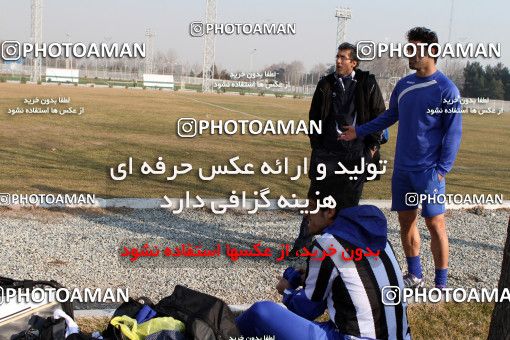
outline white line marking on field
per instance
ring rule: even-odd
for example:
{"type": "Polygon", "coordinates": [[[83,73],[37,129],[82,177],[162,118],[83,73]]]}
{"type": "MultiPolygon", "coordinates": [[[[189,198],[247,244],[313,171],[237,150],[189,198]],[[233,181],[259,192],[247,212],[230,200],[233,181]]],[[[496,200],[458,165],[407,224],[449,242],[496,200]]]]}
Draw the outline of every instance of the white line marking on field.
{"type": "Polygon", "coordinates": [[[250,116],[260,119],[265,119],[261,117],[256,115],[245,112],[232,109],[228,108],[215,104],[210,103],[205,101],[203,101],[193,98],[186,96],[178,96],[183,97],[190,100],[218,108],[232,112],[239,113],[250,116]]]}

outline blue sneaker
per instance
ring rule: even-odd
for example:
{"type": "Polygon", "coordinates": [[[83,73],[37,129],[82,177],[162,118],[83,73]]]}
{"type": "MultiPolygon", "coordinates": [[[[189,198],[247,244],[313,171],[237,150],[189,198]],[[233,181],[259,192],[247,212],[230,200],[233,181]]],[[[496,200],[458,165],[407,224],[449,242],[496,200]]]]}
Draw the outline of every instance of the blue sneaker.
{"type": "Polygon", "coordinates": [[[425,283],[424,278],[418,278],[414,275],[410,273],[407,273],[403,278],[405,288],[423,288],[425,283]]]}

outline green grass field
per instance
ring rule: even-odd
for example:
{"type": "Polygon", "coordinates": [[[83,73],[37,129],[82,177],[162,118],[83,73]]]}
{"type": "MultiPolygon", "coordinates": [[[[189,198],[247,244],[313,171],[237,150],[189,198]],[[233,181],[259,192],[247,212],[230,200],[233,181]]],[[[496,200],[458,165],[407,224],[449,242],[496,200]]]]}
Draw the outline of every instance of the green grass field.
{"type": "MultiPolygon", "coordinates": [[[[309,157],[310,148],[306,136],[204,136],[191,139],[176,137],[177,119],[184,117],[200,119],[250,119],[254,115],[264,119],[307,119],[310,100],[256,96],[237,96],[166,91],[152,91],[103,88],[86,88],[70,86],[52,86],[0,83],[0,192],[19,193],[93,193],[100,197],[181,197],[186,190],[204,197],[228,197],[231,190],[245,190],[249,192],[267,187],[271,189],[270,198],[294,193],[302,197],[307,193],[308,179],[303,176],[299,181],[291,181],[287,175],[271,176],[221,176],[209,182],[203,182],[198,177],[196,169],[227,164],[229,158],[240,155],[240,164],[253,163],[257,169],[263,161],[273,162],[286,156],[290,158],[291,174],[304,157],[309,157]],[[85,107],[84,115],[26,114],[8,115],[8,108],[28,106],[23,103],[24,98],[55,98],[60,96],[71,97],[71,107],[85,107]],[[166,181],[166,175],[141,175],[139,167],[144,160],[153,165],[160,155],[169,167],[185,162],[190,162],[195,170],[172,181],[166,181]],[[126,161],[131,156],[134,161],[133,175],[120,182],[110,179],[110,168],[126,161]]],[[[506,114],[498,115],[481,116],[465,115],[462,145],[453,171],[447,176],[448,192],[469,194],[500,193],[510,198],[510,153],[508,146],[510,116],[506,114]]],[[[365,185],[364,198],[390,198],[390,185],[396,133],[396,125],[390,129],[390,142],[382,148],[383,158],[388,160],[388,169],[381,181],[365,185]]]]}

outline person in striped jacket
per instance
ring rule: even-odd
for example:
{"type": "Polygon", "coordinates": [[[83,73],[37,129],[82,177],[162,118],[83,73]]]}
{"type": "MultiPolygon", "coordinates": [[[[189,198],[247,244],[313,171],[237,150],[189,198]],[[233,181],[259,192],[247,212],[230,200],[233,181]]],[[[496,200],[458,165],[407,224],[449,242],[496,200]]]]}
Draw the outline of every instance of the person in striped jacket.
{"type": "Polygon", "coordinates": [[[306,269],[302,271],[301,288],[296,287],[289,278],[281,278],[277,286],[279,293],[283,295],[283,303],[287,309],[278,304],[268,301],[257,302],[235,320],[243,336],[274,336],[278,339],[411,339],[407,316],[407,306],[405,301],[400,301],[396,289],[401,291],[404,287],[403,277],[392,247],[387,238],[387,221],[381,210],[374,206],[368,205],[349,207],[342,207],[342,197],[335,197],[330,188],[335,188],[332,182],[327,179],[314,189],[319,189],[319,195],[310,198],[310,211],[315,211],[318,201],[332,195],[337,204],[336,208],[321,208],[315,213],[308,215],[309,231],[316,235],[311,247],[306,269]],[[327,308],[330,320],[326,322],[313,321],[323,314],[327,308]]]}

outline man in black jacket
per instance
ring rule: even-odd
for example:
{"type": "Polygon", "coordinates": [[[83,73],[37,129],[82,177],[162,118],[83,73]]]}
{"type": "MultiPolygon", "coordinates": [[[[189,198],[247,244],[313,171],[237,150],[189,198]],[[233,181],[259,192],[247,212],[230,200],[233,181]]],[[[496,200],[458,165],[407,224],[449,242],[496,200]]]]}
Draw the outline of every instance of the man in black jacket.
{"type": "MultiPolygon", "coordinates": [[[[357,69],[359,63],[355,46],[349,43],[343,43],[339,46],[336,58],[336,71],[324,77],[319,81],[313,97],[309,114],[310,121],[322,122],[322,129],[321,134],[309,134],[312,151],[309,175],[311,182],[311,189],[318,177],[324,178],[324,170],[319,174],[317,170],[317,164],[325,164],[326,176],[341,176],[341,184],[337,189],[343,199],[342,206],[357,206],[361,197],[366,174],[359,176],[335,175],[334,171],[339,169],[338,162],[342,162],[345,167],[350,170],[357,166],[361,166],[363,156],[366,163],[373,162],[379,167],[379,149],[382,136],[381,132],[376,133],[348,142],[338,139],[342,131],[342,126],[363,124],[373,119],[386,110],[381,92],[373,74],[357,69]]],[[[294,244],[293,253],[309,243],[311,238],[307,231],[307,223],[304,217],[300,229],[300,233],[294,244]]]]}

